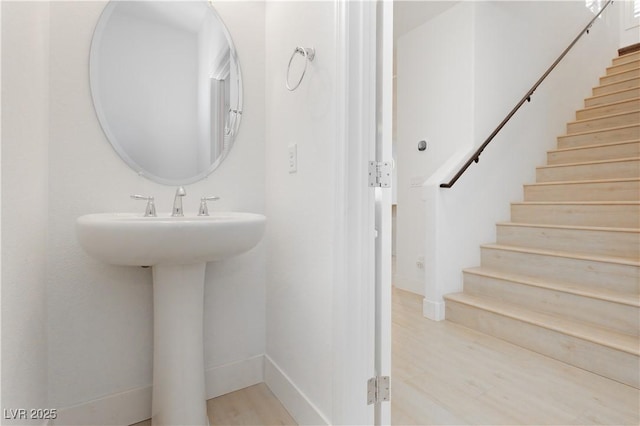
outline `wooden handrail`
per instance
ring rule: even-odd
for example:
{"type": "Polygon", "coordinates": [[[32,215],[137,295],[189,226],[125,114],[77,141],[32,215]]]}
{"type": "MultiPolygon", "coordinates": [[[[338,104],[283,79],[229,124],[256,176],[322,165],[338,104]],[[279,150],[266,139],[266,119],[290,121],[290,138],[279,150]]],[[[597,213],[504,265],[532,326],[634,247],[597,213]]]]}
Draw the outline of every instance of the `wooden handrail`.
{"type": "Polygon", "coordinates": [[[440,188],[451,188],[473,162],[478,162],[480,155],[486,147],[507,123],[524,103],[530,101],[533,94],[538,87],[552,71],[584,34],[588,34],[591,27],[613,0],[609,0],[581,32],[577,36],[540,78],[508,114],[505,118],[474,153],[449,182],[440,184],[440,188]]]}

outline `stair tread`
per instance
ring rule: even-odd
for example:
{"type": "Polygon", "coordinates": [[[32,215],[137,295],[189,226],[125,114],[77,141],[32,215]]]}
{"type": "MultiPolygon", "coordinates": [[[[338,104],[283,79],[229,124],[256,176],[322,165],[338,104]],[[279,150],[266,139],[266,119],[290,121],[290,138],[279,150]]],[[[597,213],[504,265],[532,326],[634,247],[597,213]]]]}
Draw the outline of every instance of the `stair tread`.
{"type": "Polygon", "coordinates": [[[635,80],[640,80],[640,76],[636,76],[627,79],[621,80],[614,82],[602,84],[599,85],[594,87],[595,88],[605,88],[608,86],[630,81],[635,80]]]}
{"type": "Polygon", "coordinates": [[[640,157],[625,157],[621,158],[600,160],[596,160],[579,162],[569,163],[555,164],[540,166],[537,167],[537,169],[548,169],[564,167],[578,166],[582,166],[600,164],[614,163],[623,162],[636,161],[640,160],[640,157]]]}
{"type": "Polygon", "coordinates": [[[547,279],[543,279],[527,275],[506,272],[491,268],[480,266],[478,267],[466,268],[462,271],[472,274],[515,282],[523,284],[577,295],[636,307],[640,307],[640,294],[626,294],[613,291],[603,288],[596,289],[561,281],[554,281],[547,279]]]}
{"type": "Polygon", "coordinates": [[[604,115],[595,117],[578,120],[571,121],[566,124],[570,125],[575,124],[579,124],[592,121],[616,117],[625,115],[636,114],[640,113],[640,109],[636,109],[636,110],[627,111],[604,115]]]}
{"type": "Polygon", "coordinates": [[[640,267],[640,261],[632,259],[620,257],[599,255],[556,250],[552,250],[517,246],[494,243],[481,244],[481,248],[485,248],[503,250],[524,253],[529,253],[550,256],[598,262],[640,267]]]}
{"type": "Polygon", "coordinates": [[[513,202],[510,204],[517,205],[635,205],[640,206],[640,201],[523,201],[521,202],[513,202]]]}
{"type": "Polygon", "coordinates": [[[623,59],[634,56],[637,56],[640,51],[636,50],[623,54],[618,56],[613,59],[613,61],[623,59]]]}
{"type": "Polygon", "coordinates": [[[640,178],[614,178],[612,179],[603,179],[581,180],[563,181],[541,182],[537,182],[524,185],[527,186],[532,186],[555,185],[578,184],[595,183],[603,183],[626,182],[631,182],[640,181],[640,178]]]}
{"type": "Polygon", "coordinates": [[[559,138],[568,137],[573,137],[577,136],[593,134],[597,133],[601,133],[614,130],[626,129],[640,126],[640,122],[636,124],[634,124],[619,126],[591,130],[572,133],[568,133],[564,135],[559,136],[559,138]]]}
{"type": "Polygon", "coordinates": [[[570,229],[574,230],[597,231],[621,232],[630,233],[640,233],[640,228],[628,228],[606,227],[587,226],[567,225],[545,224],[530,223],[514,222],[499,222],[496,224],[501,226],[524,227],[545,228],[560,229],[570,229]]]}
{"type": "MultiPolygon", "coordinates": [[[[632,91],[636,91],[640,92],[640,87],[634,87],[630,88],[624,89],[618,91],[602,94],[590,96],[585,99],[585,101],[590,100],[601,98],[621,93],[632,91]]],[[[605,105],[607,104],[602,104],[605,105]]]]}
{"type": "MultiPolygon", "coordinates": [[[[640,70],[640,67],[634,67],[622,71],[618,71],[608,74],[606,74],[598,79],[601,81],[608,78],[613,77],[615,77],[625,73],[629,73],[640,70]]],[[[631,78],[635,78],[638,76],[635,76],[631,78]]]]}
{"type": "Polygon", "coordinates": [[[601,143],[590,145],[586,145],[573,147],[563,148],[559,148],[547,151],[547,152],[551,153],[555,153],[572,151],[590,149],[604,147],[612,147],[622,145],[638,143],[640,142],[640,139],[633,139],[635,140],[622,141],[605,143],[601,143]]]}
{"type": "Polygon", "coordinates": [[[638,101],[640,100],[640,96],[637,96],[637,97],[621,100],[616,101],[598,105],[582,108],[576,111],[579,112],[588,112],[597,109],[601,109],[621,104],[629,103],[633,103],[638,101]]]}
{"type": "Polygon", "coordinates": [[[557,315],[529,310],[493,299],[461,293],[447,294],[444,299],[472,306],[501,315],[548,329],[628,353],[633,355],[640,356],[640,337],[620,333],[613,330],[579,322],[557,315]]]}
{"type": "MultiPolygon", "coordinates": [[[[637,59],[630,61],[620,64],[608,66],[605,71],[607,74],[605,74],[607,76],[612,74],[609,74],[608,75],[609,71],[613,71],[615,68],[619,68],[625,65],[627,65],[631,64],[636,65],[627,69],[631,70],[635,69],[640,68],[640,59],[637,59]]],[[[611,73],[614,74],[618,73],[617,72],[615,73],[611,73]]]]}

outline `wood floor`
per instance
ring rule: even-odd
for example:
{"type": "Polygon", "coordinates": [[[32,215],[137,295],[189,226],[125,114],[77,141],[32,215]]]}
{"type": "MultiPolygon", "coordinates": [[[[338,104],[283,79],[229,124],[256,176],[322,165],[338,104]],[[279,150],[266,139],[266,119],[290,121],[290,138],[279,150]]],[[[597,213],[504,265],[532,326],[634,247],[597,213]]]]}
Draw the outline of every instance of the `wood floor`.
{"type": "MultiPolygon", "coordinates": [[[[243,425],[247,426],[264,425],[297,425],[294,420],[265,384],[261,383],[250,387],[215,398],[207,401],[207,411],[211,426],[221,425],[243,425]]],[[[132,426],[151,426],[151,420],[147,420],[132,426]]]]}
{"type": "MultiPolygon", "coordinates": [[[[393,306],[392,425],[640,425],[640,390],[630,387],[447,321],[434,322],[422,317],[422,297],[394,288],[393,306]]],[[[260,384],[207,401],[207,408],[211,425],[295,425],[295,422],[265,384],[260,384]]],[[[150,420],[135,426],[150,426],[150,420]]]]}
{"type": "Polygon", "coordinates": [[[447,321],[433,322],[422,317],[422,297],[394,288],[393,301],[392,424],[397,425],[508,425],[640,425],[640,390],[605,378],[447,321]]]}

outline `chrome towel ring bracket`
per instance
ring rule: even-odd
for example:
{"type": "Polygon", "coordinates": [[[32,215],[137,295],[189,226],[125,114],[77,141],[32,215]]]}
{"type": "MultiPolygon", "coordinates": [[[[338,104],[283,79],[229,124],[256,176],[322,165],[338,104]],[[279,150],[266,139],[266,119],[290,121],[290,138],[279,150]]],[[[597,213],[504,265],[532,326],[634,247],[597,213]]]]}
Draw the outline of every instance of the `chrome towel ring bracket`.
{"type": "Polygon", "coordinates": [[[296,47],[289,61],[286,76],[286,87],[289,91],[293,91],[297,89],[301,83],[305,75],[307,68],[309,62],[314,60],[315,56],[315,48],[310,48],[296,47]],[[296,54],[299,54],[303,56],[305,61],[304,68],[300,77],[295,85],[292,88],[289,83],[289,76],[291,68],[291,65],[296,54]]]}

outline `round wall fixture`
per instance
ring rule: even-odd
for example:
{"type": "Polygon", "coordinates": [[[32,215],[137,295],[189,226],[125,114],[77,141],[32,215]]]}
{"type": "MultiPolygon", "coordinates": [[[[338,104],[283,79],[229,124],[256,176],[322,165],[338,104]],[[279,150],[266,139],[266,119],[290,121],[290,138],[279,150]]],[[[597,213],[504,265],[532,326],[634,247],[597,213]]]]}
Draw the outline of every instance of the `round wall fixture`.
{"type": "Polygon", "coordinates": [[[425,151],[427,146],[427,144],[425,140],[420,140],[418,144],[418,150],[421,151],[425,151]]]}

